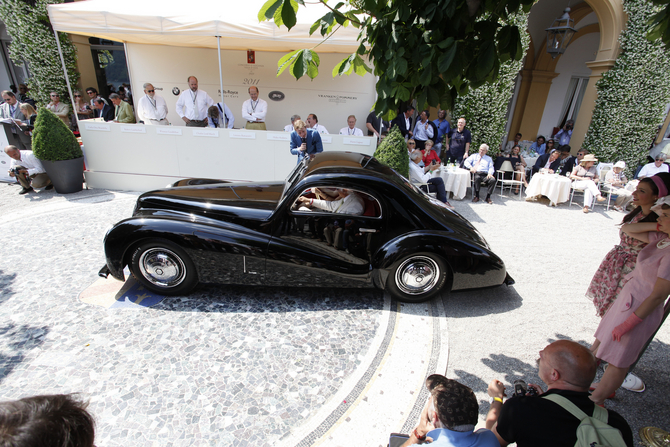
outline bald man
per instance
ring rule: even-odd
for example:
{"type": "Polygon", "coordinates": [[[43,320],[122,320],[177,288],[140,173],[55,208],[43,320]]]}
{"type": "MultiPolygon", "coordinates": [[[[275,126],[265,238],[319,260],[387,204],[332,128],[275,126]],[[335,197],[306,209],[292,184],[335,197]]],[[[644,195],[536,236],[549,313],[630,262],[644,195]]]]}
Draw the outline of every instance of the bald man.
{"type": "MultiPolygon", "coordinates": [[[[547,346],[540,352],[537,361],[539,369],[538,375],[548,388],[545,393],[539,385],[527,384],[538,392],[538,396],[512,397],[503,404],[505,388],[501,381],[495,380],[491,381],[488,387],[491,404],[486,421],[486,427],[495,433],[502,447],[515,442],[518,447],[539,446],[547,447],[556,446],[574,446],[577,440],[576,431],[581,421],[547,397],[553,395],[563,396],[588,415],[593,415],[595,403],[589,399],[589,388],[595,376],[597,367],[596,360],[589,349],[573,341],[559,340],[547,346]]],[[[620,431],[627,446],[633,447],[634,443],[631,429],[625,420],[618,413],[609,410],[607,423],[620,431]]]]}

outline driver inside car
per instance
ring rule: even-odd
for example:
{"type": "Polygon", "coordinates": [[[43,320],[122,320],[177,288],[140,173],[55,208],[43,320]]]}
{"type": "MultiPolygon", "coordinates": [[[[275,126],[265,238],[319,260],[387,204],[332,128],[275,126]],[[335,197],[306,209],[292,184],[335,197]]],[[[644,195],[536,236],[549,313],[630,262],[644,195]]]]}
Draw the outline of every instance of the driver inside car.
{"type": "MultiPolygon", "coordinates": [[[[337,194],[335,197],[328,194],[323,194],[324,199],[315,199],[302,196],[298,198],[301,207],[314,208],[339,214],[362,215],[365,208],[363,200],[354,192],[348,189],[341,188],[336,190],[337,194]]],[[[318,188],[316,192],[318,193],[318,188]]]]}

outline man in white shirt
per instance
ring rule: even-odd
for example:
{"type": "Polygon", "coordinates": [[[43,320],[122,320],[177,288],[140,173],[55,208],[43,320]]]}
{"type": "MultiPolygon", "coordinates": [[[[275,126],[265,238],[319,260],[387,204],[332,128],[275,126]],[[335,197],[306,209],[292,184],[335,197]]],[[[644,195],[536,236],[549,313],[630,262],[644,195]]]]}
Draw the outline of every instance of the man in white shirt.
{"type": "Polygon", "coordinates": [[[189,89],[181,93],[176,105],[177,114],[181,117],[188,127],[207,127],[208,124],[207,115],[208,108],[214,104],[213,99],[204,91],[198,89],[198,79],[194,76],[189,76],[188,81],[189,89]]]}
{"type": "Polygon", "coordinates": [[[144,122],[145,125],[170,125],[169,121],[167,120],[168,108],[164,99],[155,93],[154,86],[150,83],[145,83],[143,86],[145,95],[141,97],[138,103],[136,112],[138,120],[144,122]]]}
{"type": "Polygon", "coordinates": [[[12,159],[9,173],[10,177],[16,177],[23,189],[18,193],[22,195],[34,190],[33,188],[51,190],[53,186],[40,161],[34,156],[32,151],[22,150],[21,152],[16,146],[10,145],[4,148],[5,153],[12,159]]]}
{"type": "Polygon", "coordinates": [[[307,124],[307,128],[308,128],[312,129],[320,134],[329,134],[328,130],[323,126],[319,124],[318,123],[318,119],[316,115],[314,114],[309,114],[306,122],[307,124]]]}
{"type": "Polygon", "coordinates": [[[428,120],[430,115],[428,110],[423,110],[420,115],[420,120],[415,125],[414,130],[412,136],[415,141],[417,150],[424,150],[426,141],[429,139],[433,140],[436,135],[435,129],[433,128],[434,124],[428,120]]]}
{"type": "Polygon", "coordinates": [[[422,167],[418,164],[422,158],[422,152],[418,150],[414,150],[410,155],[409,169],[410,181],[415,184],[427,183],[427,186],[421,185],[420,188],[427,192],[435,192],[437,199],[446,204],[449,208],[453,208],[447,200],[446,191],[443,179],[440,177],[432,177],[432,172],[441,166],[437,164],[429,164],[428,166],[422,167]]]}
{"type": "Polygon", "coordinates": [[[519,145],[519,143],[522,137],[522,133],[517,133],[515,136],[514,140],[508,142],[505,148],[504,153],[505,154],[510,154],[514,146],[519,145]]]}
{"type": "Polygon", "coordinates": [[[338,189],[337,191],[338,195],[335,197],[331,197],[326,194],[323,196],[331,198],[330,200],[314,199],[308,198],[303,196],[298,199],[302,205],[327,211],[339,214],[361,215],[365,210],[363,199],[348,189],[338,189]]]}
{"type": "Polygon", "coordinates": [[[215,105],[210,107],[208,111],[208,126],[211,128],[224,128],[233,129],[235,119],[233,114],[229,107],[224,103],[219,102],[215,105]]]}
{"type": "Polygon", "coordinates": [[[662,153],[655,157],[655,161],[651,163],[645,165],[639,172],[637,178],[640,179],[647,177],[650,177],[660,172],[669,172],[669,166],[664,163],[666,159],[666,155],[662,153]]]}
{"type": "Polygon", "coordinates": [[[266,101],[258,98],[259,94],[259,89],[255,86],[251,86],[248,90],[251,99],[244,101],[242,108],[242,116],[247,121],[245,127],[246,129],[259,130],[266,130],[266,124],[265,124],[268,106],[266,101]]]}
{"type": "Polygon", "coordinates": [[[360,129],[355,127],[357,121],[355,115],[350,115],[347,119],[348,126],[341,129],[339,133],[342,135],[356,136],[360,137],[364,136],[363,131],[360,129]]]}
{"type": "Polygon", "coordinates": [[[482,184],[487,185],[487,191],[486,202],[490,204],[493,203],[490,197],[494,190],[496,184],[494,165],[492,159],[487,154],[489,147],[486,143],[480,146],[479,152],[468,157],[464,163],[465,167],[473,173],[473,197],[472,202],[478,202],[480,189],[482,184]]]}
{"type": "Polygon", "coordinates": [[[291,124],[285,126],[284,131],[287,132],[293,132],[294,128],[294,124],[296,120],[301,120],[301,118],[299,115],[295,114],[296,115],[291,116],[291,124]]]}

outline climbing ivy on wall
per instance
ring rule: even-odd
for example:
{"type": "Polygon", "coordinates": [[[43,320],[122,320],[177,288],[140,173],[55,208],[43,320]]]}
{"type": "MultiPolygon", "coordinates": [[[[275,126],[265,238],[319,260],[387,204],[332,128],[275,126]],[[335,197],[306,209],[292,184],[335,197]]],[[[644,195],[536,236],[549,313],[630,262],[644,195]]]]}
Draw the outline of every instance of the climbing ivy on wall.
{"type": "MultiPolygon", "coordinates": [[[[15,0],[0,0],[0,15],[7,28],[8,33],[12,39],[9,49],[10,56],[17,65],[26,62],[31,76],[26,83],[30,89],[29,96],[42,106],[49,102],[49,92],[54,91],[59,93],[63,102],[69,103],[69,96],[55,37],[48,17],[47,4],[59,4],[64,0],[35,0],[31,1],[15,0]]],[[[79,78],[79,74],[76,68],[76,49],[65,33],[58,33],[71,85],[77,85],[79,78]]]]}
{"type": "Polygon", "coordinates": [[[633,173],[637,165],[645,162],[649,147],[657,131],[657,126],[663,122],[665,107],[670,101],[670,54],[660,40],[651,43],[646,37],[648,29],[647,19],[660,9],[647,0],[624,0],[624,9],[629,17],[626,29],[620,36],[621,52],[617,58],[613,67],[604,74],[602,79],[596,83],[597,97],[591,123],[588,129],[583,146],[604,162],[615,162],[622,159],[626,162],[628,174],[633,173]]]}
{"type": "MultiPolygon", "coordinates": [[[[490,146],[489,155],[494,156],[500,153],[500,149],[506,134],[505,128],[507,121],[508,106],[514,91],[515,79],[523,65],[523,60],[508,60],[501,64],[498,78],[493,82],[485,84],[456,99],[452,113],[452,123],[454,128],[458,117],[466,117],[466,127],[472,132],[471,152],[476,152],[481,144],[485,143],[490,146]]],[[[503,24],[516,25],[521,31],[521,37],[524,55],[527,51],[530,43],[530,35],[526,32],[529,13],[520,12],[509,16],[509,21],[503,24]]]]}

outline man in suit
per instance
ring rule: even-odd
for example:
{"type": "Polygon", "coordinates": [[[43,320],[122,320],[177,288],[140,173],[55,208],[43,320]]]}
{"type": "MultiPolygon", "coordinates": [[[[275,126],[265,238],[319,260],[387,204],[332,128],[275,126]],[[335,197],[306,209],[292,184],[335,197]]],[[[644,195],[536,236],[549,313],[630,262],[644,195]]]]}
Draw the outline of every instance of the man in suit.
{"type": "MultiPolygon", "coordinates": [[[[570,156],[565,162],[561,170],[561,174],[569,176],[576,165],[577,167],[585,155],[586,155],[590,152],[585,149],[580,149],[576,155],[577,156],[570,156]]],[[[566,148],[568,152],[572,149],[569,145],[562,145],[564,146],[559,146],[559,150],[564,151],[566,148]]]]}
{"type": "Polygon", "coordinates": [[[407,105],[404,112],[395,117],[391,122],[391,128],[395,125],[399,127],[400,130],[403,137],[413,137],[412,128],[412,122],[411,117],[414,112],[415,108],[411,105],[407,105]]]}
{"type": "Polygon", "coordinates": [[[135,123],[135,117],[132,108],[129,103],[121,99],[120,95],[113,93],[109,97],[113,104],[115,109],[114,118],[114,122],[121,123],[135,123]]]}
{"type": "MultiPolygon", "coordinates": [[[[20,110],[21,102],[18,101],[14,93],[10,90],[2,91],[2,98],[5,102],[0,107],[0,119],[4,119],[13,118],[14,120],[25,121],[26,119],[24,115],[20,110]]],[[[18,124],[14,123],[2,124],[9,143],[23,149],[31,149],[22,144],[19,134],[21,130],[18,124]]]]}
{"type": "Polygon", "coordinates": [[[110,121],[114,120],[114,109],[110,106],[106,104],[102,98],[99,97],[94,100],[96,110],[94,116],[98,118],[102,117],[106,121],[110,121]]]}
{"type": "Polygon", "coordinates": [[[541,170],[539,169],[549,169],[548,173],[553,173],[557,170],[560,165],[560,157],[559,159],[560,152],[555,149],[548,154],[544,154],[539,157],[536,162],[532,169],[533,175],[541,170]]]}
{"type": "Polygon", "coordinates": [[[322,152],[323,148],[322,141],[319,132],[313,129],[307,129],[305,123],[301,120],[296,120],[294,123],[294,130],[290,136],[290,148],[291,154],[299,156],[298,157],[297,163],[299,163],[307,156],[313,158],[315,154],[322,152]]]}

